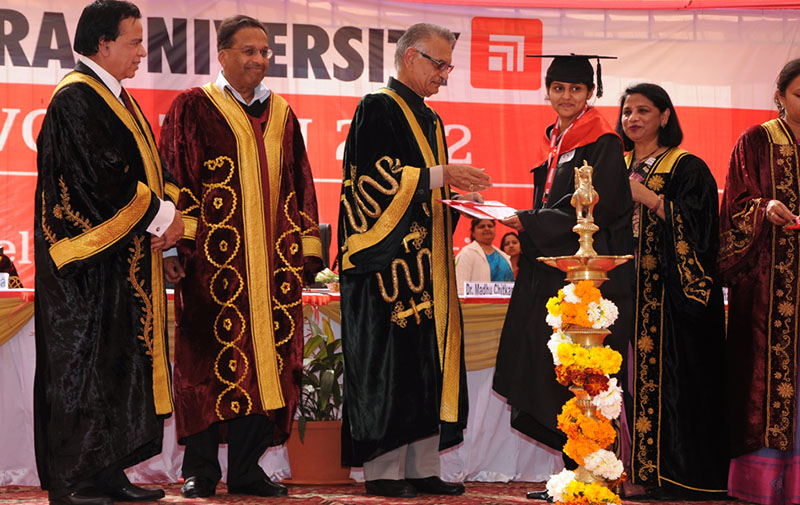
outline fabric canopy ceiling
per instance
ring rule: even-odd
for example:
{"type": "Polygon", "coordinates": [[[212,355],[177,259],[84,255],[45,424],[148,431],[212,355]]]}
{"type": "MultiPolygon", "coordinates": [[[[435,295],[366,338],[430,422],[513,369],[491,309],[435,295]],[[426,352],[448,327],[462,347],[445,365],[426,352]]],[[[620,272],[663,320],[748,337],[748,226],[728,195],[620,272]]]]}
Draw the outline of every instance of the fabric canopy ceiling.
{"type": "Polygon", "coordinates": [[[800,8],[800,0],[590,0],[563,0],[557,1],[547,0],[407,0],[400,0],[411,3],[425,3],[504,7],[531,8],[560,8],[583,9],[634,9],[638,10],[675,9],[718,9],[722,8],[755,9],[783,9],[800,8]]]}

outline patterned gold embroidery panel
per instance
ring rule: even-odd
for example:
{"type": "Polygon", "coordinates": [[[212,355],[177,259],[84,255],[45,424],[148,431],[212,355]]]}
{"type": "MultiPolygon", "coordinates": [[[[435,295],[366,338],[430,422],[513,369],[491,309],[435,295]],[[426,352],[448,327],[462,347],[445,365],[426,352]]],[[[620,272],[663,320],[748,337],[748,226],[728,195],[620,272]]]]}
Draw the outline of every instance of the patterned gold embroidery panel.
{"type": "Polygon", "coordinates": [[[408,324],[408,319],[413,316],[416,324],[419,325],[422,321],[422,315],[426,316],[428,320],[433,319],[433,302],[430,295],[427,291],[423,291],[418,303],[411,297],[408,302],[411,308],[406,309],[402,301],[397,301],[391,315],[391,321],[404,329],[408,324]]]}
{"type": "Polygon", "coordinates": [[[272,230],[267,230],[267,217],[264,212],[272,212],[269,221],[274,224],[277,210],[282,161],[282,138],[288,116],[288,104],[276,94],[270,93],[269,117],[263,138],[256,138],[251,123],[243,109],[229,93],[220,91],[214,83],[207,83],[202,89],[227,122],[236,139],[237,149],[237,166],[236,173],[242,193],[241,208],[244,240],[248,247],[242,247],[247,269],[246,276],[248,284],[249,315],[256,371],[262,405],[265,410],[274,410],[286,406],[280,382],[280,362],[275,343],[271,288],[272,282],[273,242],[272,230]],[[264,142],[268,167],[262,167],[259,161],[258,142],[264,142]],[[269,176],[270,195],[262,195],[262,168],[269,176]],[[265,196],[269,199],[265,211],[265,196]]]}
{"type": "MultiPolygon", "coordinates": [[[[637,273],[634,345],[634,408],[632,424],[632,463],[631,470],[633,483],[659,485],[660,474],[659,468],[661,403],[662,347],[664,287],[661,277],[661,223],[655,213],[642,209],[639,222],[638,260],[639,266],[637,273]]],[[[675,163],[686,151],[674,149],[661,157],[650,169],[645,180],[645,185],[658,193],[662,193],[675,163]]],[[[633,159],[630,154],[626,159],[629,167],[633,159]]]]}
{"type": "Polygon", "coordinates": [[[720,250],[720,261],[741,253],[750,247],[755,237],[756,224],[758,216],[758,210],[762,202],[762,198],[756,198],[747,202],[744,209],[731,217],[734,226],[721,237],[720,250]]]}
{"type": "MultiPolygon", "coordinates": [[[[345,198],[343,203],[349,223],[357,233],[347,237],[343,248],[342,269],[346,270],[354,267],[351,260],[352,255],[381,241],[395,228],[411,203],[418,183],[421,172],[418,167],[401,166],[399,161],[386,156],[375,162],[375,167],[388,185],[384,187],[368,175],[359,177],[356,190],[352,185],[347,188],[353,193],[351,197],[355,203],[357,215],[354,215],[349,201],[345,198]],[[377,203],[367,192],[366,185],[386,195],[394,196],[386,209],[381,210],[377,203]],[[369,228],[366,215],[378,220],[369,228]],[[400,173],[400,181],[399,185],[392,174],[400,173]]],[[[351,167],[351,177],[355,177],[355,167],[351,167]]]]}
{"type": "Polygon", "coordinates": [[[681,284],[684,295],[688,298],[696,301],[704,305],[708,303],[713,285],[713,279],[707,275],[694,250],[690,246],[686,239],[685,225],[681,214],[674,211],[674,205],[668,201],[665,210],[671,214],[673,227],[673,241],[675,245],[678,272],[681,279],[681,284]]]}
{"type": "Polygon", "coordinates": [[[247,329],[246,319],[237,306],[237,301],[244,289],[244,280],[240,272],[231,264],[238,256],[242,245],[239,231],[229,224],[239,205],[236,193],[230,185],[236,166],[230,157],[221,156],[203,163],[205,168],[212,176],[203,179],[219,182],[204,182],[200,210],[200,221],[207,230],[202,246],[206,260],[217,269],[210,282],[209,289],[210,298],[220,307],[214,325],[214,335],[221,348],[215,358],[214,369],[215,377],[225,386],[216,399],[215,410],[218,419],[225,420],[241,415],[247,415],[252,411],[253,405],[250,395],[241,385],[249,372],[251,365],[247,355],[239,345],[247,329]]]}
{"type": "Polygon", "coordinates": [[[128,260],[129,268],[127,279],[134,291],[134,296],[140,301],[141,309],[143,315],[138,323],[140,323],[140,334],[136,336],[142,343],[146,349],[146,354],[152,356],[153,354],[153,309],[150,294],[146,291],[145,281],[137,276],[141,269],[141,262],[145,255],[144,254],[143,237],[135,236],[129,248],[131,256],[128,260]]]}
{"type": "MultiPolygon", "coordinates": [[[[771,249],[772,257],[770,287],[769,293],[775,293],[770,299],[768,320],[771,324],[768,330],[769,353],[768,357],[765,447],[788,451],[794,446],[796,396],[798,312],[800,297],[798,278],[800,270],[800,255],[798,251],[798,238],[796,232],[779,227],[773,227],[771,249]]],[[[800,210],[800,179],[800,159],[797,148],[782,122],[778,119],[765,123],[764,127],[770,138],[773,197],[781,201],[795,214],[800,210]]]]}

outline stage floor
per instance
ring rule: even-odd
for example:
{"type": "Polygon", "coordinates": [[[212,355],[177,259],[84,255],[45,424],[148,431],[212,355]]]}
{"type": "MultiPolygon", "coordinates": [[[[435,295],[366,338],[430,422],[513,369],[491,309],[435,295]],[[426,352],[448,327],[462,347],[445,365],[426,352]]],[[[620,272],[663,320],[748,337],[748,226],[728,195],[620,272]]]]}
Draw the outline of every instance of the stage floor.
{"type": "MultiPolygon", "coordinates": [[[[180,494],[180,483],[169,483],[162,486],[166,492],[166,497],[154,503],[168,504],[189,503],[206,505],[247,504],[338,505],[381,505],[402,504],[447,505],[499,505],[521,503],[544,505],[545,502],[525,499],[526,491],[543,489],[545,483],[530,483],[522,482],[500,483],[466,482],[466,494],[456,497],[422,495],[412,499],[396,499],[366,496],[363,484],[357,484],[342,486],[314,486],[288,485],[289,496],[276,499],[269,499],[240,495],[227,495],[225,484],[219,483],[216,496],[203,499],[184,499],[180,494]]],[[[48,505],[47,494],[38,488],[30,487],[8,486],[0,488],[0,504],[29,505],[48,505]]],[[[691,503],[699,505],[708,505],[746,503],[733,500],[726,501],[682,502],[659,501],[658,504],[691,503]]],[[[633,505],[647,503],[646,501],[623,500],[623,505],[633,505]]],[[[149,485],[145,487],[159,487],[149,485]]]]}

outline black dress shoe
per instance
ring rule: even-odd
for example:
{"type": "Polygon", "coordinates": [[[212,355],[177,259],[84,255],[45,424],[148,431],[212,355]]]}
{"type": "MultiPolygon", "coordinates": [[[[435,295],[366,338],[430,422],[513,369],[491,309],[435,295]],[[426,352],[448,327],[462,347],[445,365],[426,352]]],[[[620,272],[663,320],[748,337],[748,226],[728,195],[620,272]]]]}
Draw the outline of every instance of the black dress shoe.
{"type": "Polygon", "coordinates": [[[528,499],[546,501],[550,503],[554,503],[554,500],[545,489],[540,491],[531,491],[526,493],[526,498],[528,499]]]}
{"type": "Polygon", "coordinates": [[[253,482],[249,484],[238,486],[228,486],[228,494],[242,494],[266,497],[271,497],[284,496],[288,495],[288,491],[285,486],[272,482],[268,477],[264,477],[264,479],[253,482]]]}
{"type": "Polygon", "coordinates": [[[129,483],[118,488],[110,489],[106,489],[105,493],[111,497],[114,501],[127,502],[137,502],[154,501],[162,498],[165,496],[165,492],[161,489],[149,489],[140,487],[129,483]]]}
{"type": "Polygon", "coordinates": [[[216,482],[206,477],[198,476],[191,476],[186,478],[181,490],[181,495],[186,498],[203,498],[215,495],[216,482]]]}
{"type": "Polygon", "coordinates": [[[415,479],[408,478],[406,480],[420,493],[442,495],[462,495],[465,491],[465,486],[461,483],[454,483],[446,482],[435,476],[430,477],[415,479]]]}
{"type": "Polygon", "coordinates": [[[49,502],[52,505],[113,505],[113,502],[112,498],[104,494],[95,488],[90,487],[76,491],[60,497],[50,499],[49,502]]]}
{"type": "Polygon", "coordinates": [[[405,480],[377,479],[375,480],[369,480],[365,482],[366,493],[369,495],[404,498],[411,498],[416,497],[416,488],[410,483],[405,480]]]}

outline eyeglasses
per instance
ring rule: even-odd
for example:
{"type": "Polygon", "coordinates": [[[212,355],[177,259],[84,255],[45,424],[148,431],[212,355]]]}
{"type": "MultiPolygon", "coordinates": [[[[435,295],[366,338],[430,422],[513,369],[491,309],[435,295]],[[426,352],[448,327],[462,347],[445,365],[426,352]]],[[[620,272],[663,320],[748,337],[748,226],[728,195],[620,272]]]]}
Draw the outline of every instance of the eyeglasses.
{"type": "Polygon", "coordinates": [[[447,63],[446,61],[434,58],[423,52],[417,49],[417,52],[422,56],[432,62],[437,70],[440,71],[446,70],[448,74],[454,69],[454,65],[447,63]]]}
{"type": "Polygon", "coordinates": [[[273,56],[273,52],[270,48],[258,50],[254,48],[249,47],[245,48],[227,48],[223,50],[229,50],[238,51],[248,57],[253,57],[259,52],[262,58],[269,59],[273,56]]]}

